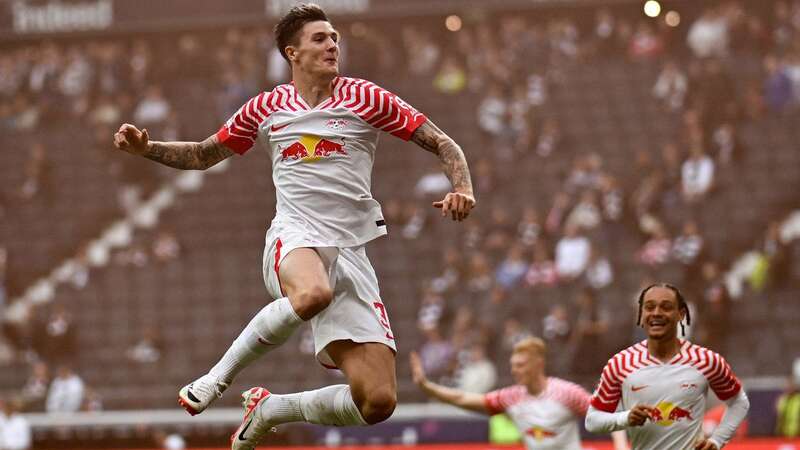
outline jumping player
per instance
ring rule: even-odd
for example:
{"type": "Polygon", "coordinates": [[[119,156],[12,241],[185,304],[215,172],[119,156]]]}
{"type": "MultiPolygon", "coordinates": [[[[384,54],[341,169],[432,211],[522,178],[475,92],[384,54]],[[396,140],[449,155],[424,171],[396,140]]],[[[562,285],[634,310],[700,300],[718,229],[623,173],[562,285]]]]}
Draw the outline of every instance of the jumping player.
{"type": "MultiPolygon", "coordinates": [[[[510,360],[511,371],[516,385],[484,394],[466,392],[436,384],[427,379],[419,357],[415,352],[410,357],[413,381],[429,396],[461,408],[491,415],[502,413],[508,414],[522,435],[526,450],[581,450],[580,431],[577,419],[586,415],[591,395],[579,385],[558,378],[545,376],[545,345],[542,339],[531,337],[522,340],[514,346],[510,360]]],[[[623,432],[617,432],[612,434],[615,450],[625,450],[628,446],[623,432]]]]}
{"type": "Polygon", "coordinates": [[[282,344],[302,322],[311,321],[317,359],[325,365],[342,369],[349,383],[288,395],[272,394],[262,387],[244,391],[245,419],[232,438],[232,449],[252,449],[274,425],[297,421],[340,426],[375,424],[391,416],[396,404],[395,343],[385,307],[380,296],[376,275],[365,253],[365,244],[387,232],[380,206],[370,193],[371,173],[380,131],[414,142],[437,156],[454,190],[432,205],[457,222],[466,218],[475,204],[469,172],[461,147],[422,114],[390,92],[366,80],[342,77],[338,71],[339,35],[321,8],[310,3],[293,7],[274,28],[277,46],[291,67],[292,81],[249,99],[215,134],[201,142],[150,142],[147,131],[125,123],[114,136],[117,148],[180,169],[206,169],[234,154],[243,154],[260,142],[272,159],[272,176],[277,195],[276,214],[267,233],[262,269],[268,293],[275,299],[257,313],[211,371],[179,390],[179,402],[192,415],[203,412],[230,385],[236,374],[260,356],[282,344]]]}
{"type": "Polygon", "coordinates": [[[647,339],[620,352],[611,358],[603,370],[599,385],[592,399],[585,423],[590,432],[605,432],[626,429],[634,450],[719,450],[730,440],[749,410],[749,401],[738,380],[725,360],[715,352],[678,338],[678,324],[690,323],[689,310],[683,296],[675,286],[663,283],[647,287],[640,294],[638,323],[646,330],[647,339]],[[722,421],[708,439],[703,436],[702,423],[709,387],[728,406],[722,421]]]}

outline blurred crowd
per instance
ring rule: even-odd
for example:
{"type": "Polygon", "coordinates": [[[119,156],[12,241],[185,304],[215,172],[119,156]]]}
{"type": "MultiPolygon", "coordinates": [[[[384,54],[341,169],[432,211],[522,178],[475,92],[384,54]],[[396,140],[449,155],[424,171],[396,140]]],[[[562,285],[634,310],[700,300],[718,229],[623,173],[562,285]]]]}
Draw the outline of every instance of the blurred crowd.
{"type": "MultiPolygon", "coordinates": [[[[425,92],[476,99],[472,116],[481,141],[468,147],[491,150],[468,152],[480,208],[465,224],[460,243],[442,246],[438,273],[421,278],[417,318],[423,363],[431,377],[469,391],[485,392],[504,380],[506,356],[517,341],[534,333],[545,338],[551,351],[550,373],[595,379],[609,353],[641,336],[635,326],[634,290],[619,299],[611,288],[635,274],[637,287],[662,279],[678,280],[699,320],[690,330],[691,339],[725,353],[730,311],[743,292],[733,292],[725,277],[737,255],[720,255],[710,249],[700,216],[728,186],[718,180],[737,176],[745,170],[739,162],[748,151],[740,132],[745,124],[768,117],[796,114],[800,106],[800,2],[776,1],[770,11],[749,12],[750,3],[731,1],[708,7],[682,27],[601,8],[584,21],[560,16],[536,21],[522,14],[466,25],[456,33],[403,23],[393,34],[359,22],[342,27],[343,72],[382,81],[399,72],[425,92]],[[655,67],[650,101],[677,125],[671,141],[640,149],[624,172],[613,171],[602,152],[571,148],[569,131],[549,109],[554,91],[565,88],[565,72],[602,59],[655,67]],[[501,168],[522,158],[542,166],[567,162],[552,192],[542,192],[520,207],[501,199],[496,187],[505,182],[501,168]],[[755,73],[742,88],[732,59],[756,61],[755,73]],[[389,34],[401,36],[399,49],[389,34]]],[[[10,46],[0,53],[0,132],[36,136],[58,126],[85,125],[109,176],[118,181],[118,207],[128,212],[165,179],[157,165],[109,157],[110,137],[121,122],[131,121],[163,140],[203,139],[253,94],[287,79],[287,69],[266,28],[181,33],[174,36],[44,42],[10,46]],[[213,97],[211,114],[195,114],[196,109],[210,92],[213,97]]],[[[6,359],[23,358],[30,367],[30,378],[6,408],[54,411],[101,410],[102,402],[70,367],[80,349],[69,308],[56,303],[40,307],[24,321],[4,325],[6,359]]],[[[765,233],[749,245],[761,259],[747,275],[747,293],[786,286],[793,262],[782,230],[789,226],[788,211],[776,211],[774,217],[765,217],[765,233]]],[[[0,218],[30,202],[49,203],[59,199],[52,182],[53,154],[61,149],[41,143],[32,146],[18,183],[0,191],[0,218]]],[[[385,217],[403,239],[417,241],[436,226],[421,201],[450,187],[442,175],[424,175],[417,184],[414,197],[386,200],[385,217]]],[[[157,235],[114,253],[113,262],[137,267],[181,257],[181,245],[174,233],[162,230],[157,235]]],[[[142,330],[141,341],[131,343],[126,355],[133,364],[158,364],[164,350],[156,328],[142,330]]],[[[0,252],[0,312],[5,302],[6,252],[0,252]]],[[[77,289],[88,283],[88,270],[76,270],[71,282],[77,289]]],[[[309,339],[301,339],[301,350],[308,351],[309,339]]],[[[85,247],[75,257],[88,258],[85,247]]]]}

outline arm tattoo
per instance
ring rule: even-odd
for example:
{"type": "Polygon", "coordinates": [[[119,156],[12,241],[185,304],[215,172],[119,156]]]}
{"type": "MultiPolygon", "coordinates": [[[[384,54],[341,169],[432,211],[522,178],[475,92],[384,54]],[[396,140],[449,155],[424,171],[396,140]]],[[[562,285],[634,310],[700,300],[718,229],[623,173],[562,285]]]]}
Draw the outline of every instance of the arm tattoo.
{"type": "Polygon", "coordinates": [[[473,194],[471,179],[467,162],[462,150],[456,143],[429,120],[419,127],[412,135],[411,140],[426,150],[437,155],[441,163],[442,169],[450,181],[455,191],[461,193],[473,194]]]}
{"type": "Polygon", "coordinates": [[[177,169],[196,170],[204,170],[231,156],[233,152],[220,144],[214,135],[201,142],[167,142],[151,141],[143,156],[147,158],[177,169]]]}

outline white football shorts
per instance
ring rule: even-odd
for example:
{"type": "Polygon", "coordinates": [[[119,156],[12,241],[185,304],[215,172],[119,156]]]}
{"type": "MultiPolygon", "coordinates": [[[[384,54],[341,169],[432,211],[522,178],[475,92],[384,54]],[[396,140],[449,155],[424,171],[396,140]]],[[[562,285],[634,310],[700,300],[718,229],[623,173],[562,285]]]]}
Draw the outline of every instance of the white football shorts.
{"type": "Polygon", "coordinates": [[[339,248],[335,247],[324,247],[312,241],[303,230],[296,230],[289,226],[273,224],[267,232],[263,260],[263,276],[268,293],[274,300],[285,296],[280,288],[279,271],[282,260],[293,250],[300,248],[314,248],[320,256],[327,270],[334,296],[332,303],[324,310],[310,320],[314,340],[316,357],[321,364],[329,368],[337,368],[325,349],[329,343],[339,340],[350,340],[358,343],[375,342],[385,344],[396,353],[396,346],[387,311],[381,299],[376,274],[366,254],[365,246],[339,248]]]}

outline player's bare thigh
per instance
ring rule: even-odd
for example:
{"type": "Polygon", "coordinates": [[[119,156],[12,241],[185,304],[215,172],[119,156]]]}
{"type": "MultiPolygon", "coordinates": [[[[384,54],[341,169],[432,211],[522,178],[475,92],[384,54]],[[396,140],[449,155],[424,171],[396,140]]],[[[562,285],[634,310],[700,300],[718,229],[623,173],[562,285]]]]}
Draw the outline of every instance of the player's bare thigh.
{"type": "Polygon", "coordinates": [[[326,351],[334,362],[344,373],[348,380],[354,400],[366,421],[371,424],[378,423],[390,417],[396,405],[397,399],[396,391],[397,387],[394,351],[384,344],[378,343],[357,343],[347,340],[332,341],[326,347],[326,351]]]}
{"type": "Polygon", "coordinates": [[[296,248],[285,256],[280,265],[279,275],[281,290],[287,296],[295,311],[303,320],[309,320],[328,306],[333,298],[333,292],[325,266],[320,256],[314,248],[296,248]]]}

